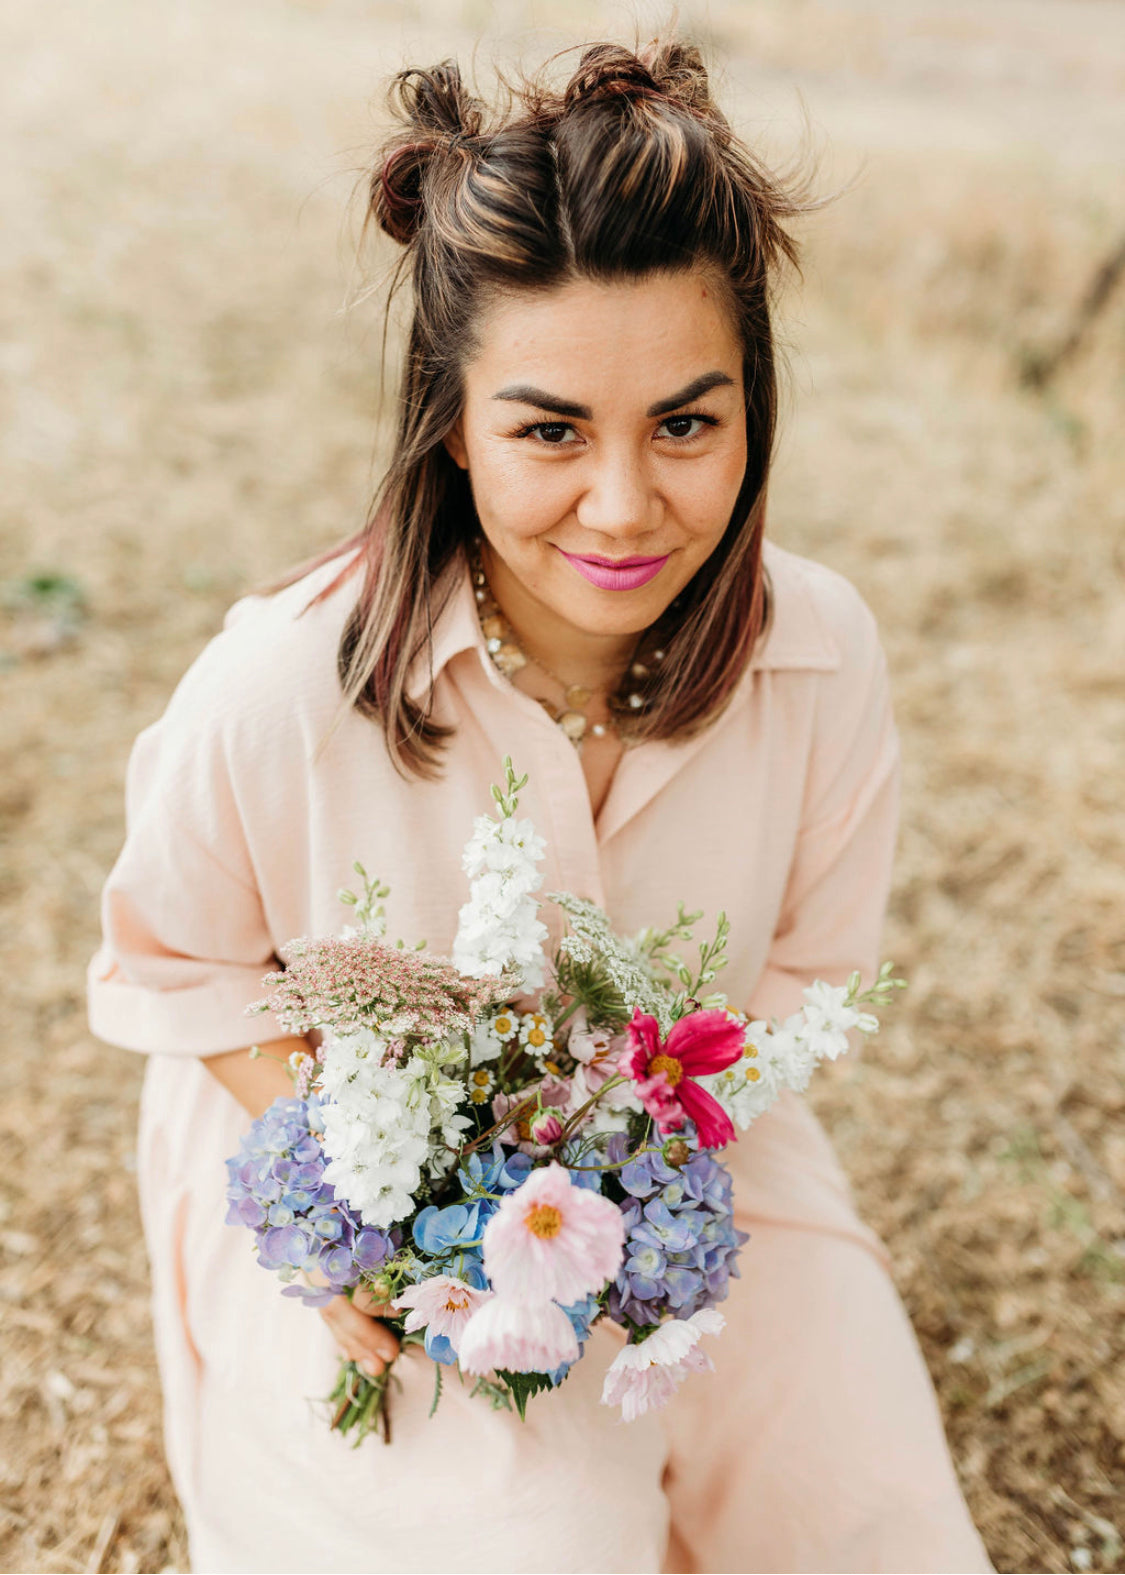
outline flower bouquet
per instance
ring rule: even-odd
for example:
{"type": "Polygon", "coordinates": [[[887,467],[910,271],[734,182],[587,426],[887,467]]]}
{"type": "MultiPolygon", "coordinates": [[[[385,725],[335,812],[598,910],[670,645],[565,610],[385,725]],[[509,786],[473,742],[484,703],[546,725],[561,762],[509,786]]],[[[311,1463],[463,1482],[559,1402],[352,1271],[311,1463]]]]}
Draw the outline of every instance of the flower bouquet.
{"type": "MultiPolygon", "coordinates": [[[[702,915],[680,909],[672,927],[623,938],[596,905],[563,892],[545,896],[565,916],[565,933],[549,962],[538,893],[545,843],[516,811],[523,786],[508,758],[494,813],[477,818],[462,860],[471,884],[449,960],[386,939],[385,888],[356,864],[363,890],[339,894],[356,919],[336,937],[291,942],[284,971],[266,976],[267,997],[247,1010],[271,1010],[289,1033],[310,1036],[310,1048],[289,1058],[295,1090],[252,1124],[229,1168],[229,1221],[253,1230],[259,1262],[286,1282],[285,1294],[316,1303],[363,1288],[379,1302],[403,1343],[422,1343],[435,1368],[435,1407],[445,1370],[455,1367],[490,1403],[524,1412],[531,1396],[561,1384],[601,1316],[624,1328],[628,1340],[606,1373],[602,1399],[629,1420],[665,1403],[688,1373],[712,1366],[700,1342],[723,1329],[722,1303],[746,1235],[734,1226],[731,1177],[716,1153],[772,1105],[784,1087],[803,1092],[817,1063],[847,1050],[849,1030],[872,1033],[878,1021],[865,1007],[885,1003],[900,984],[888,963],[865,991],[857,973],[841,988],[818,982],[806,989],[804,1008],[783,1024],[749,1021],[712,987],[725,962],[726,916],[690,966],[680,953],[702,915]]],[[[331,1399],[333,1425],[360,1438],[378,1427],[389,1438],[388,1388],[393,1368],[375,1379],[345,1362],[331,1399]]]]}

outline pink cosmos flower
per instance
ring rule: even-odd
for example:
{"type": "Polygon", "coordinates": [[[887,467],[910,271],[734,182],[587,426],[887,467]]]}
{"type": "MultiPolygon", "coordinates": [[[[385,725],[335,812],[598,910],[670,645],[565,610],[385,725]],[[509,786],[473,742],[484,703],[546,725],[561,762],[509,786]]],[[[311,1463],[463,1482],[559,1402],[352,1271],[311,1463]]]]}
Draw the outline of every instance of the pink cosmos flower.
{"type": "Polygon", "coordinates": [[[688,1117],[695,1123],[701,1148],[722,1148],[736,1136],[733,1124],[719,1102],[693,1078],[725,1070],[742,1056],[745,1030],[722,1009],[696,1010],[679,1019],[662,1045],[656,1019],[635,1009],[627,1031],[630,1045],[619,1059],[619,1070],[634,1080],[637,1095],[663,1134],[680,1129],[688,1117]]]}
{"type": "Polygon", "coordinates": [[[501,1294],[534,1302],[557,1301],[566,1307],[587,1294],[599,1293],[607,1281],[615,1276],[624,1256],[624,1221],[615,1203],[598,1193],[573,1185],[567,1170],[555,1161],[532,1172],[527,1181],[504,1198],[485,1229],[482,1242],[484,1265],[491,1283],[501,1294]]]}
{"type": "Polygon", "coordinates": [[[402,1291],[392,1304],[396,1311],[409,1309],[404,1325],[405,1333],[429,1326],[435,1334],[446,1336],[455,1351],[459,1350],[459,1341],[465,1327],[478,1309],[489,1299],[491,1293],[471,1287],[457,1278],[445,1275],[436,1275],[402,1291]]]}
{"type": "Polygon", "coordinates": [[[547,1107],[530,1121],[531,1138],[535,1144],[548,1147],[558,1142],[563,1133],[563,1125],[555,1111],[547,1107]]]}
{"type": "Polygon", "coordinates": [[[461,1335],[458,1358],[462,1372],[473,1375],[483,1375],[498,1369],[516,1372],[550,1372],[563,1364],[576,1361],[580,1353],[577,1338],[567,1314],[553,1301],[528,1301],[516,1295],[496,1294],[488,1298],[472,1317],[461,1335]]]}
{"type": "Polygon", "coordinates": [[[685,1320],[668,1320],[640,1344],[628,1344],[619,1353],[607,1372],[601,1399],[603,1404],[621,1406],[623,1421],[631,1422],[647,1411],[661,1409],[690,1372],[713,1369],[712,1360],[698,1346],[703,1334],[719,1334],[725,1323],[723,1316],[714,1309],[702,1309],[685,1320]]]}
{"type": "Polygon", "coordinates": [[[576,1024],[567,1042],[568,1052],[581,1064],[584,1085],[592,1094],[616,1073],[619,1053],[627,1046],[626,1036],[622,1034],[614,1035],[605,1029],[588,1029],[585,1025],[585,1012],[581,1010],[576,1015],[576,1024]]]}
{"type": "Polygon", "coordinates": [[[537,1093],[542,1106],[563,1111],[570,1100],[570,1086],[566,1080],[548,1077],[536,1085],[529,1085],[517,1094],[496,1093],[492,1101],[493,1120],[499,1123],[512,1112],[525,1107],[524,1114],[513,1121],[500,1135],[505,1143],[516,1147],[533,1158],[542,1158],[549,1154],[552,1138],[538,1137],[532,1131],[535,1108],[534,1099],[537,1093]]]}

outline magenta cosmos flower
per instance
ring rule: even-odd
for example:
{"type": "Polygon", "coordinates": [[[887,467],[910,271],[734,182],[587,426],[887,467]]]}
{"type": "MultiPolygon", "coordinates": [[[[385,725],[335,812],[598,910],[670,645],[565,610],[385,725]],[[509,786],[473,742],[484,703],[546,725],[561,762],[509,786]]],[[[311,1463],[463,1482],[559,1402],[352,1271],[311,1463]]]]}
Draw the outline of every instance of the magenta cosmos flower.
{"type": "Polygon", "coordinates": [[[485,1229],[482,1246],[485,1271],[497,1293],[535,1303],[556,1301],[566,1307],[589,1294],[599,1293],[616,1274],[624,1255],[624,1220],[616,1204],[598,1193],[573,1185],[566,1169],[554,1162],[535,1170],[517,1190],[506,1195],[485,1229]]]}
{"type": "Polygon", "coordinates": [[[689,1117],[695,1124],[701,1148],[722,1148],[736,1136],[733,1124],[719,1102],[693,1079],[721,1071],[742,1057],[745,1029],[722,1009],[697,1010],[680,1018],[662,1044],[656,1019],[635,1009],[627,1030],[629,1043],[619,1060],[619,1070],[634,1080],[638,1097],[662,1133],[677,1131],[689,1117]]]}

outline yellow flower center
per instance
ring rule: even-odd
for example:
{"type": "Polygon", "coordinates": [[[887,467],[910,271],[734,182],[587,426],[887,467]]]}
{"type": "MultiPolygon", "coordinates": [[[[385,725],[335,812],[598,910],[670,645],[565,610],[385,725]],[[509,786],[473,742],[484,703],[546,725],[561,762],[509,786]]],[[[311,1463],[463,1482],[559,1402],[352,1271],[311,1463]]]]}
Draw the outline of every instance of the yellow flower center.
{"type": "Polygon", "coordinates": [[[745,1075],[748,1082],[755,1082],[759,1080],[761,1075],[759,1069],[753,1066],[746,1068],[745,1075]]]}
{"type": "Polygon", "coordinates": [[[486,1068],[480,1068],[472,1074],[472,1080],[477,1086],[486,1087],[491,1081],[491,1074],[486,1068]]]}
{"type": "Polygon", "coordinates": [[[494,1024],[494,1030],[498,1037],[502,1039],[509,1037],[513,1031],[513,1023],[511,1018],[505,1015],[496,1018],[494,1024]]]}
{"type": "Polygon", "coordinates": [[[545,1060],[543,1064],[546,1071],[556,1076],[562,1076],[561,1069],[555,1062],[549,1060],[545,1060]]]}
{"type": "Polygon", "coordinates": [[[680,1060],[662,1053],[655,1056],[649,1063],[648,1070],[649,1076],[655,1076],[661,1072],[665,1073],[668,1086],[674,1088],[679,1084],[684,1075],[684,1069],[680,1060]]]}
{"type": "Polygon", "coordinates": [[[472,1103],[482,1104],[488,1099],[488,1088],[476,1087],[470,1090],[470,1099],[472,1103]]]}
{"type": "Polygon", "coordinates": [[[444,1305],[447,1312],[453,1313],[465,1311],[470,1306],[468,1293],[455,1290],[451,1290],[444,1305]]]}
{"type": "Polygon", "coordinates": [[[759,1055],[758,1047],[752,1043],[748,1043],[745,1047],[743,1053],[744,1057],[750,1059],[755,1058],[759,1055]]]}
{"type": "Polygon", "coordinates": [[[528,1037],[528,1044],[536,1048],[541,1047],[546,1041],[546,1036],[542,1028],[536,1027],[529,1032],[528,1037]]]}
{"type": "Polygon", "coordinates": [[[552,1206],[543,1204],[536,1204],[529,1209],[525,1216],[525,1223],[529,1231],[540,1239],[550,1239],[558,1235],[562,1227],[562,1216],[559,1210],[552,1206]]]}

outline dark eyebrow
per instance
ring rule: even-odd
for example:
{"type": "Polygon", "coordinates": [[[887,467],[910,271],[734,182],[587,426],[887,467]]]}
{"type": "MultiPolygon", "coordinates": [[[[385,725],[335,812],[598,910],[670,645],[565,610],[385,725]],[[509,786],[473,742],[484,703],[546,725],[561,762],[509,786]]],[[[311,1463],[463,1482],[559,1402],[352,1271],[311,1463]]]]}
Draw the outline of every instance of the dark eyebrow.
{"type": "MultiPolygon", "coordinates": [[[[529,385],[511,385],[492,395],[494,399],[529,404],[549,413],[572,419],[593,419],[590,407],[565,399],[529,385]]],[[[721,386],[733,386],[734,380],[726,373],[716,370],[700,376],[673,395],[652,405],[646,412],[647,417],[652,418],[668,414],[695,400],[712,389],[721,386]]]]}
{"type": "Polygon", "coordinates": [[[528,404],[550,413],[576,419],[592,419],[592,410],[587,406],[566,400],[529,385],[512,385],[501,390],[492,397],[497,400],[504,400],[528,404]]]}
{"type": "Polygon", "coordinates": [[[668,414],[697,399],[714,388],[721,386],[733,386],[734,380],[727,373],[717,370],[702,375],[695,379],[674,395],[651,406],[646,413],[647,417],[652,418],[668,414]]]}

